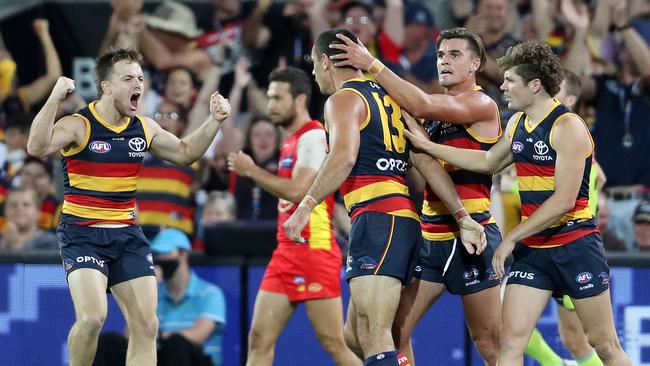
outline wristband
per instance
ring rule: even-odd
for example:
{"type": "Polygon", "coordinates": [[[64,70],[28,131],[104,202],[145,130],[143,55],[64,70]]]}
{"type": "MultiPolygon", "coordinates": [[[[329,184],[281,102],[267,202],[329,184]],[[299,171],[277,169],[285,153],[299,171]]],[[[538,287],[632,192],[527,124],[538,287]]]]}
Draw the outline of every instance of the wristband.
{"type": "Polygon", "coordinates": [[[385,66],[380,60],[375,58],[368,68],[368,72],[375,77],[385,68],[385,66]]]}
{"type": "Polygon", "coordinates": [[[305,207],[309,209],[309,210],[313,210],[318,204],[318,202],[315,198],[310,195],[306,195],[301,202],[300,202],[298,207],[305,207]]]}
{"type": "Polygon", "coordinates": [[[461,207],[453,213],[453,216],[457,222],[464,218],[465,217],[470,216],[464,207],[461,207]]]}

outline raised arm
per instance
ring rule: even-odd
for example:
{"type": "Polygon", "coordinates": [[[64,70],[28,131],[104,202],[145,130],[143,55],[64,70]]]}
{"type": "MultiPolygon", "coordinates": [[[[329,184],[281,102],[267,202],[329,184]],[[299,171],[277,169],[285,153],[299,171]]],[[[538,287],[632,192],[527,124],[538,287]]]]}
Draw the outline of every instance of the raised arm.
{"type": "Polygon", "coordinates": [[[391,40],[394,43],[400,47],[403,47],[405,30],[404,19],[404,6],[402,0],[386,0],[386,10],[384,19],[381,25],[382,30],[391,40]]]}
{"type": "Polygon", "coordinates": [[[231,108],[227,99],[216,92],[211,96],[210,109],[211,114],[198,129],[181,139],[163,129],[154,121],[149,118],[144,118],[151,135],[151,151],[154,155],[179,165],[190,165],[201,157],[212,142],[221,124],[228,117],[231,108]]]}
{"type": "Polygon", "coordinates": [[[330,57],[338,61],[335,66],[345,66],[350,65],[363,70],[370,70],[375,76],[376,80],[401,107],[414,117],[450,121],[461,124],[467,124],[488,120],[494,113],[494,105],[490,98],[486,96],[479,98],[473,97],[471,92],[462,93],[457,96],[453,96],[442,94],[428,94],[415,85],[401,78],[374,58],[364,46],[356,43],[343,35],[336,35],[346,44],[333,44],[329,46],[345,52],[330,57]]]}
{"type": "Polygon", "coordinates": [[[356,162],[360,141],[359,124],[366,119],[367,112],[365,102],[356,94],[349,91],[341,91],[332,95],[325,104],[325,119],[329,127],[329,133],[330,151],[313,183],[298,208],[291,217],[284,225],[285,232],[290,239],[296,242],[305,242],[299,235],[309,219],[309,214],[314,207],[337,189],[348,176],[356,162]]]}
{"type": "Polygon", "coordinates": [[[585,159],[592,150],[593,146],[585,124],[576,116],[568,115],[557,121],[551,132],[550,138],[557,155],[554,180],[554,193],[526,220],[511,230],[503,239],[493,258],[493,265],[498,275],[502,276],[504,272],[504,262],[514,248],[515,243],[531,236],[553,225],[569,211],[574,208],[579,191],[585,166],[585,159]]]}
{"type": "Polygon", "coordinates": [[[60,103],[65,99],[68,94],[73,92],[75,88],[73,80],[65,77],[60,77],[57,81],[48,99],[35,118],[30,129],[27,145],[27,150],[30,155],[37,156],[46,156],[58,151],[67,147],[73,148],[83,145],[86,135],[89,131],[85,121],[81,117],[73,116],[64,117],[55,124],[56,113],[60,103]]]}
{"type": "MultiPolygon", "coordinates": [[[[409,129],[404,132],[405,136],[409,139],[415,148],[426,154],[443,160],[460,168],[486,174],[493,174],[500,171],[512,163],[513,159],[510,145],[510,141],[507,137],[501,137],[497,143],[488,151],[463,149],[435,143],[430,141],[427,135],[422,132],[414,121],[407,119],[407,125],[409,129]]],[[[519,114],[515,114],[509,121],[506,130],[506,136],[511,134],[519,114]]]]}

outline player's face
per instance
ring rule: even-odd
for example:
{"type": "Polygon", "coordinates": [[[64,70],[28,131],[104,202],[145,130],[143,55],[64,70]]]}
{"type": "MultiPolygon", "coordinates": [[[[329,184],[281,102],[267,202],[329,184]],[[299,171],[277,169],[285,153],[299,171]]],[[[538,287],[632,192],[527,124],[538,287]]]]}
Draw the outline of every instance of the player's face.
{"type": "Polygon", "coordinates": [[[517,74],[514,69],[511,68],[504,73],[504,81],[500,88],[504,93],[509,109],[520,111],[532,104],[533,93],[529,86],[529,84],[533,82],[525,83],[523,78],[517,74]]]}
{"type": "Polygon", "coordinates": [[[468,41],[464,39],[446,39],[441,42],[439,50],[437,52],[437,66],[440,85],[444,87],[449,87],[466,81],[470,75],[474,73],[474,63],[477,62],[472,52],[468,47],[468,41]]]}
{"type": "Polygon", "coordinates": [[[191,76],[187,70],[182,69],[178,69],[171,72],[168,77],[165,87],[165,96],[170,101],[185,106],[190,106],[194,90],[194,85],[191,76]]]}
{"type": "Polygon", "coordinates": [[[313,64],[313,74],[317,83],[322,94],[327,95],[332,95],[335,91],[333,81],[331,77],[325,68],[324,64],[327,60],[325,55],[321,55],[321,59],[318,59],[314,48],[312,48],[311,56],[313,64]]]}
{"type": "Polygon", "coordinates": [[[138,105],[144,90],[144,76],[140,65],[136,62],[126,60],[122,60],[114,64],[108,82],[109,86],[107,94],[112,97],[115,108],[124,116],[132,117],[135,116],[138,105]]]}
{"type": "Polygon", "coordinates": [[[269,84],[267,93],[269,118],[273,124],[284,127],[289,126],[293,121],[296,115],[296,104],[290,90],[290,84],[286,82],[274,81],[269,84]]]}

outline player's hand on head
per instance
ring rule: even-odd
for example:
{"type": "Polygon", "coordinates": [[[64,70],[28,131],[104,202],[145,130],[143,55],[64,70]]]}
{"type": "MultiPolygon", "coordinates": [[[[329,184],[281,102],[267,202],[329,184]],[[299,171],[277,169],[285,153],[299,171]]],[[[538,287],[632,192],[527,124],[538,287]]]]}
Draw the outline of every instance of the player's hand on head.
{"type": "Polygon", "coordinates": [[[228,170],[232,171],[241,176],[250,176],[252,168],[255,166],[255,163],[251,157],[247,154],[240,150],[241,151],[231,153],[228,155],[227,160],[228,170]]]}
{"type": "Polygon", "coordinates": [[[218,121],[221,122],[229,116],[231,111],[231,107],[227,99],[222,96],[219,92],[214,92],[210,98],[210,112],[213,118],[218,121]]]}
{"type": "Polygon", "coordinates": [[[339,54],[330,56],[333,61],[335,61],[334,65],[338,67],[345,66],[351,66],[358,69],[367,71],[375,59],[375,58],[361,42],[359,39],[357,44],[354,41],[342,34],[337,34],[336,36],[345,43],[343,44],[330,44],[330,48],[338,49],[344,52],[339,54]]]}
{"type": "Polygon", "coordinates": [[[492,262],[492,266],[496,273],[499,278],[503,278],[505,271],[505,262],[507,258],[512,252],[515,246],[515,243],[505,237],[497,248],[493,256],[492,262]]]}
{"type": "Polygon", "coordinates": [[[62,76],[58,78],[58,79],[54,86],[52,91],[50,97],[52,101],[59,102],[63,101],[70,93],[74,92],[75,88],[75,81],[66,77],[62,76]]]}
{"type": "Polygon", "coordinates": [[[485,250],[487,243],[484,227],[469,216],[465,216],[458,221],[458,225],[460,229],[460,237],[461,241],[469,253],[479,255],[485,250]]]}
{"type": "Polygon", "coordinates": [[[419,124],[416,120],[409,116],[405,118],[405,121],[408,129],[404,129],[404,134],[410,141],[413,147],[417,150],[426,150],[427,146],[431,143],[428,135],[426,131],[423,126],[419,124]]]}

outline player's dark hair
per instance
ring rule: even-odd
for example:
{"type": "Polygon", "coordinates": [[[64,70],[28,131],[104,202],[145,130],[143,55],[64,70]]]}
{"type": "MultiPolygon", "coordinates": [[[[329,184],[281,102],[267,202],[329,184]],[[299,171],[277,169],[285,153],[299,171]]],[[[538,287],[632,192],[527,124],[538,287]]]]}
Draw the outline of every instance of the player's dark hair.
{"type": "Polygon", "coordinates": [[[306,72],[298,68],[289,66],[283,69],[274,70],[269,76],[269,82],[285,82],[289,84],[292,97],[296,99],[299,95],[304,94],[307,98],[306,105],[309,105],[312,91],[312,83],[311,79],[306,72]]]}
{"type": "Polygon", "coordinates": [[[486,53],[484,44],[480,36],[461,27],[451,29],[443,30],[439,36],[436,42],[437,49],[439,49],[443,40],[448,39],[467,39],[468,47],[473,53],[475,57],[480,59],[480,68],[476,71],[482,71],[486,62],[486,53]]]}
{"type": "Polygon", "coordinates": [[[116,50],[112,50],[101,56],[96,61],[96,77],[98,96],[103,94],[101,86],[102,81],[108,80],[113,69],[113,65],[120,61],[125,60],[132,62],[141,63],[142,57],[138,51],[131,49],[118,49],[116,50]]]}
{"type": "MultiPolygon", "coordinates": [[[[320,61],[323,54],[329,57],[338,54],[344,53],[344,51],[337,49],[328,47],[332,44],[344,44],[343,41],[336,37],[337,34],[341,34],[347,37],[356,43],[359,43],[357,37],[351,32],[349,30],[337,28],[338,29],[333,29],[322,32],[317,38],[314,44],[314,49],[316,56],[316,61],[320,61]]],[[[358,70],[352,66],[343,66],[343,68],[349,68],[354,70],[358,70]]]]}

